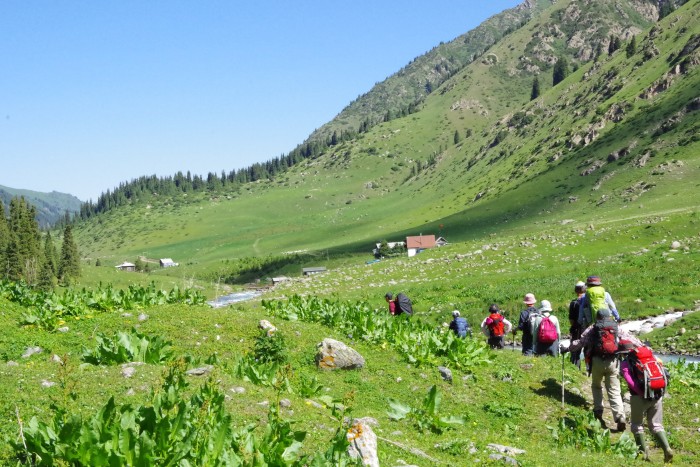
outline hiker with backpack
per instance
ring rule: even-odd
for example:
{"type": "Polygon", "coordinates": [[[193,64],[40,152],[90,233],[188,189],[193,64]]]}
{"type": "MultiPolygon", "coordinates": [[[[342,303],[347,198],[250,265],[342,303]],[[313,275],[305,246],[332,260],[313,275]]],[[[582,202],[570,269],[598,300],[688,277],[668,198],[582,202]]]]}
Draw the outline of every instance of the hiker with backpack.
{"type": "MultiPolygon", "coordinates": [[[[586,291],[586,286],[584,282],[578,281],[575,285],[574,291],[578,297],[570,301],[568,317],[569,315],[571,341],[579,339],[584,328],[579,323],[578,319],[579,317],[580,305],[586,291]]],[[[570,361],[580,369],[580,362],[581,352],[571,352],[570,361]]]]}
{"type": "Polygon", "coordinates": [[[531,330],[534,340],[534,354],[538,356],[547,354],[555,357],[559,356],[560,327],[559,322],[557,317],[551,314],[552,310],[551,303],[547,300],[542,300],[537,314],[531,317],[530,321],[531,325],[531,330]]]}
{"type": "Polygon", "coordinates": [[[412,303],[410,299],[403,293],[398,293],[394,300],[392,292],[385,293],[385,299],[389,306],[389,310],[390,314],[396,316],[396,315],[405,314],[409,316],[413,315],[412,303]]]}
{"type": "Polygon", "coordinates": [[[631,341],[621,341],[621,353],[624,357],[620,365],[620,370],[627,383],[630,394],[631,420],[631,431],[644,460],[649,461],[649,451],[645,441],[643,424],[646,417],[649,430],[654,436],[663,450],[665,463],[671,462],[673,458],[673,452],[669,444],[663,425],[663,399],[668,382],[668,376],[661,362],[647,346],[635,346],[631,341]]]}
{"type": "MultiPolygon", "coordinates": [[[[534,306],[537,301],[533,293],[527,293],[524,297],[523,303],[528,307],[521,311],[517,329],[523,333],[522,342],[522,354],[526,356],[531,356],[534,352],[534,342],[530,322],[531,318],[539,312],[534,306]]],[[[513,337],[515,338],[515,332],[513,337]]]]}
{"type": "Polygon", "coordinates": [[[488,345],[493,349],[504,349],[504,336],[512,330],[512,324],[503,315],[496,304],[492,304],[489,308],[489,314],[482,322],[480,326],[482,331],[488,338],[488,345]]]}
{"type": "Polygon", "coordinates": [[[457,310],[452,311],[453,320],[449,324],[449,329],[453,331],[457,336],[463,338],[468,335],[472,338],[472,331],[470,327],[466,318],[460,316],[460,312],[457,310]]]}
{"type": "Polygon", "coordinates": [[[602,287],[602,283],[599,276],[593,275],[587,277],[585,294],[580,303],[578,320],[583,330],[590,325],[598,310],[603,309],[608,309],[619,324],[621,320],[615,304],[609,293],[602,287]]]}
{"type": "Polygon", "coordinates": [[[604,381],[610,407],[612,411],[617,431],[624,431],[626,427],[626,418],[621,397],[619,375],[620,364],[617,353],[620,340],[630,341],[637,346],[643,345],[636,337],[618,327],[617,321],[613,319],[610,311],[604,308],[598,311],[596,315],[596,322],[584,330],[580,339],[571,342],[569,347],[561,347],[561,352],[577,352],[584,348],[587,362],[589,362],[589,375],[592,376],[591,385],[593,400],[593,412],[595,417],[600,423],[602,427],[607,428],[603,418],[603,381],[604,381]]]}

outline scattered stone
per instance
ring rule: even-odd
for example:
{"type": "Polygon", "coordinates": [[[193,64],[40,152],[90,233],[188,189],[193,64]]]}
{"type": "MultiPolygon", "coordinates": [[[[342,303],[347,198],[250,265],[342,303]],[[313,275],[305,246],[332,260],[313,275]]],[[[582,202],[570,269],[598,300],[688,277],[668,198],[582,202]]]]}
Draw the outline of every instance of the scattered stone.
{"type": "Polygon", "coordinates": [[[35,354],[38,354],[42,352],[42,348],[37,346],[29,346],[22,355],[22,358],[28,358],[35,354]]]}
{"type": "Polygon", "coordinates": [[[448,382],[452,383],[453,379],[452,372],[447,368],[439,365],[438,369],[443,379],[444,380],[448,382]]]}
{"type": "Polygon", "coordinates": [[[281,399],[279,403],[280,407],[284,408],[288,408],[291,407],[292,404],[290,400],[285,398],[286,399],[281,399]]]}
{"type": "Polygon", "coordinates": [[[518,461],[515,459],[511,457],[502,455],[503,454],[498,454],[494,453],[489,456],[489,459],[496,461],[501,461],[506,464],[515,465],[519,465],[518,461]]]}
{"type": "Polygon", "coordinates": [[[681,247],[681,243],[678,241],[673,241],[671,244],[671,249],[676,250],[680,249],[681,247]]]}
{"type": "Polygon", "coordinates": [[[306,399],[305,404],[306,402],[306,404],[318,409],[324,409],[325,407],[324,405],[310,399],[306,399]]]}
{"type": "Polygon", "coordinates": [[[267,336],[269,337],[273,335],[277,330],[277,329],[273,324],[266,320],[261,320],[259,323],[258,327],[263,330],[267,332],[267,336]]]}
{"type": "Polygon", "coordinates": [[[230,391],[236,394],[242,394],[246,392],[245,388],[240,386],[238,387],[234,387],[230,389],[230,391]]]}
{"type": "Polygon", "coordinates": [[[364,465],[372,467],[379,467],[379,462],[377,452],[377,437],[370,425],[366,423],[361,419],[356,419],[346,433],[346,437],[349,443],[348,450],[348,454],[354,459],[361,458],[364,465]]]}
{"type": "Polygon", "coordinates": [[[125,378],[130,378],[135,374],[136,370],[134,367],[123,367],[121,371],[122,376],[125,378]]]}
{"type": "Polygon", "coordinates": [[[191,369],[186,371],[186,374],[190,376],[200,376],[205,375],[209,373],[213,370],[213,366],[211,365],[205,365],[207,366],[191,369]]]}
{"type": "Polygon", "coordinates": [[[49,388],[55,386],[56,384],[57,383],[47,380],[42,380],[41,382],[41,386],[45,388],[49,388]]]}
{"type": "Polygon", "coordinates": [[[265,400],[260,402],[256,405],[263,407],[268,407],[269,405],[269,401],[267,400],[265,400]]]}
{"type": "Polygon", "coordinates": [[[134,389],[133,388],[129,388],[131,389],[127,390],[126,395],[129,396],[134,396],[136,394],[134,389]]]}
{"type": "Polygon", "coordinates": [[[522,364],[520,365],[521,369],[525,370],[529,370],[533,368],[534,366],[534,364],[530,363],[526,364],[522,364]]]}
{"type": "Polygon", "coordinates": [[[20,365],[17,362],[13,361],[8,361],[7,364],[8,367],[17,367],[20,365]]]}
{"type": "Polygon", "coordinates": [[[491,450],[505,454],[512,455],[524,454],[527,452],[521,449],[494,443],[491,443],[486,446],[491,450]]]}
{"type": "Polygon", "coordinates": [[[56,354],[55,354],[51,357],[51,361],[55,363],[63,364],[63,359],[62,361],[61,357],[56,354]]]}
{"type": "Polygon", "coordinates": [[[69,327],[67,326],[62,326],[64,327],[57,328],[57,331],[61,333],[67,333],[69,331],[69,327]]]}
{"type": "Polygon", "coordinates": [[[678,330],[678,335],[684,335],[687,331],[685,327],[683,327],[678,330]]]}
{"type": "Polygon", "coordinates": [[[317,345],[318,351],[315,360],[318,368],[331,370],[336,369],[356,369],[363,368],[365,364],[365,359],[355,350],[341,342],[330,338],[325,338],[321,343],[317,345]]]}
{"type": "Polygon", "coordinates": [[[145,321],[150,317],[146,314],[144,313],[140,313],[138,317],[138,321],[141,322],[145,321]]]}
{"type": "Polygon", "coordinates": [[[396,379],[396,383],[400,383],[402,380],[402,378],[401,377],[397,377],[396,379]]]}

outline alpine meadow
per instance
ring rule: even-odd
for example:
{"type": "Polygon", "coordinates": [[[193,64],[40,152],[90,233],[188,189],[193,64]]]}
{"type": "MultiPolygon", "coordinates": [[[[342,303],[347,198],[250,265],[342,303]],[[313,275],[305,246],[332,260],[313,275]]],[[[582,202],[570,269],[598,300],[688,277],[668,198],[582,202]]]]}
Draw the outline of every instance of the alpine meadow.
{"type": "MultiPolygon", "coordinates": [[[[516,349],[522,334],[507,334],[505,350],[490,349],[478,327],[494,303],[516,327],[526,293],[549,301],[568,339],[568,313],[576,282],[596,274],[614,298],[623,323],[663,317],[664,325],[639,336],[656,351],[682,357],[665,365],[670,377],[664,401],[664,425],[677,465],[696,465],[700,450],[700,365],[684,361],[700,353],[700,158],[700,0],[527,0],[448,43],[440,43],[352,102],[286,155],[236,171],[160,178],[139,174],[41,233],[35,251],[78,251],[79,262],[68,276],[39,284],[26,273],[0,279],[0,465],[151,466],[501,465],[546,466],[645,465],[631,432],[608,429],[592,415],[591,376],[564,358],[524,356],[516,349]],[[337,370],[319,352],[336,340],[359,352],[363,363],[337,370]],[[429,234],[445,240],[445,245],[410,254],[387,254],[389,244],[429,234]],[[413,316],[390,316],[384,295],[404,292],[413,302],[413,316]],[[472,335],[458,339],[447,327],[455,309],[471,324],[472,335]],[[220,307],[207,303],[235,292],[252,292],[253,298],[220,307]],[[304,267],[323,272],[305,275],[304,267]]],[[[13,218],[0,231],[0,260],[9,261],[13,218]]],[[[651,462],[664,463],[664,451],[648,436],[651,462]]],[[[605,421],[614,426],[606,398],[605,421]]]]}

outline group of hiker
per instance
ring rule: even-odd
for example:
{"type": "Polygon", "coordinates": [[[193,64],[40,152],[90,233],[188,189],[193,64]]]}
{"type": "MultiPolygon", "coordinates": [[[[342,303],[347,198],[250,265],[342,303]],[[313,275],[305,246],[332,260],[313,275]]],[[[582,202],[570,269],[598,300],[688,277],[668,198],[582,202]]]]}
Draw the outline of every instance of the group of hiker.
{"type": "MultiPolygon", "coordinates": [[[[615,425],[615,431],[626,431],[627,421],[621,395],[619,376],[623,376],[630,392],[631,430],[640,453],[649,461],[649,453],[644,436],[644,421],[645,417],[649,429],[663,449],[665,462],[671,462],[673,455],[663,425],[663,398],[668,381],[668,374],[652,351],[633,335],[618,326],[621,319],[613,299],[603,287],[599,276],[589,276],[585,283],[579,280],[574,287],[576,298],[569,303],[570,345],[560,345],[562,335],[559,320],[552,313],[552,306],[549,300],[541,300],[538,307],[534,293],[527,293],[522,300],[526,307],[521,311],[516,329],[505,317],[496,303],[489,306],[488,314],[481,323],[480,328],[492,349],[504,349],[504,337],[512,331],[514,342],[517,330],[522,332],[522,355],[530,356],[571,354],[570,361],[580,368],[582,352],[591,383],[593,402],[593,414],[603,428],[607,428],[604,418],[603,389],[604,384],[615,425]]],[[[448,328],[459,337],[473,336],[467,321],[458,310],[454,310],[448,328]]],[[[395,300],[390,293],[385,296],[392,314],[413,313],[410,301],[404,294],[399,294],[395,300]]]]}

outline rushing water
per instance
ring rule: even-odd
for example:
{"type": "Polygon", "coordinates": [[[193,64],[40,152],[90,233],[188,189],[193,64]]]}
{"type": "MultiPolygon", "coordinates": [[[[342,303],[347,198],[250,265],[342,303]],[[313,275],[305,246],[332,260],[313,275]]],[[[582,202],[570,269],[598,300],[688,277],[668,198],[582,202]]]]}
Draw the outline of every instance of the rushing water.
{"type": "Polygon", "coordinates": [[[248,291],[244,292],[238,292],[225,295],[217,297],[216,299],[208,302],[207,303],[214,308],[218,308],[227,306],[231,304],[248,300],[255,298],[261,295],[261,292],[257,291],[248,291]]]}

